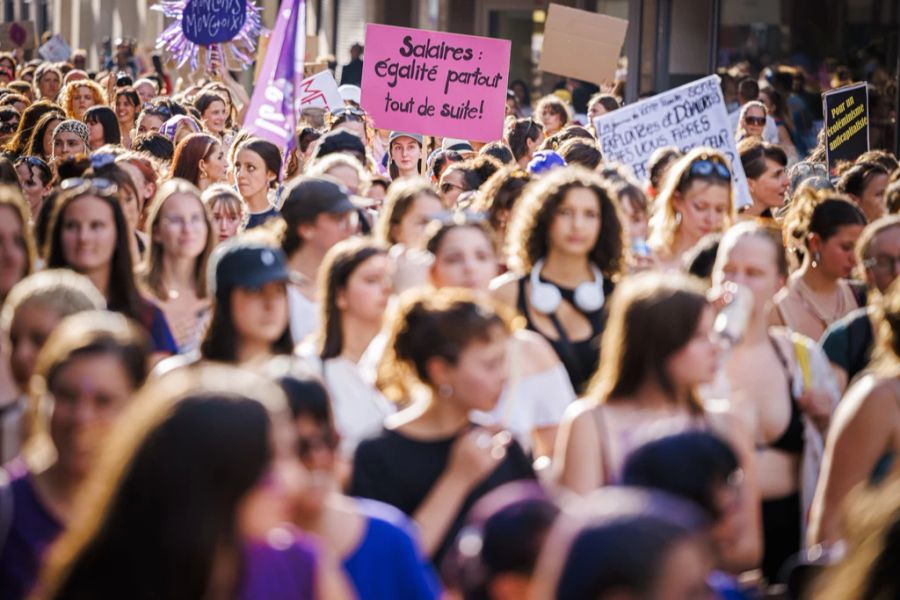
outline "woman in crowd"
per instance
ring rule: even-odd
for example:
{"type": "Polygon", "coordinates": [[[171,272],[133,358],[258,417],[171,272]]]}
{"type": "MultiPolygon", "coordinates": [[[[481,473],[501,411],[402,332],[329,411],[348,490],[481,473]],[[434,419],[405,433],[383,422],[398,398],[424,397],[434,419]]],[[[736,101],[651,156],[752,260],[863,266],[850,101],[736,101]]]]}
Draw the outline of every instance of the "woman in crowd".
{"type": "Polygon", "coordinates": [[[234,162],[234,175],[238,190],[248,209],[248,217],[245,225],[246,229],[254,228],[277,216],[278,210],[269,194],[275,190],[279,181],[282,160],[280,150],[273,143],[257,138],[252,138],[243,142],[238,146],[234,162]]]}
{"type": "Polygon", "coordinates": [[[293,451],[296,438],[283,395],[276,386],[257,375],[221,366],[208,366],[195,370],[181,370],[163,377],[141,394],[109,441],[109,449],[86,485],[93,497],[75,507],[77,518],[52,551],[38,587],[41,598],[108,598],[131,594],[139,580],[143,594],[169,598],[256,598],[341,599],[352,597],[328,556],[286,526],[301,470],[293,451]]]}
{"type": "Polygon", "coordinates": [[[96,153],[91,158],[92,171],[95,177],[104,179],[116,187],[116,194],[126,221],[129,233],[129,242],[134,263],[139,262],[146,250],[149,239],[142,227],[142,216],[144,212],[144,197],[135,180],[128,171],[117,163],[114,154],[96,153]]]}
{"type": "Polygon", "coordinates": [[[341,153],[336,153],[317,160],[310,164],[306,170],[305,174],[310,176],[317,177],[324,175],[328,175],[334,178],[344,185],[352,195],[358,195],[367,178],[366,174],[362,166],[354,157],[341,153]]]}
{"type": "Polygon", "coordinates": [[[163,184],[155,198],[149,212],[147,227],[151,241],[143,267],[142,279],[144,285],[164,314],[174,337],[179,353],[191,353],[197,349],[209,315],[209,301],[206,285],[208,259],[216,243],[211,218],[196,187],[183,180],[173,179],[163,184]]]}
{"type": "Polygon", "coordinates": [[[848,280],[856,265],[855,244],[866,223],[866,218],[857,206],[842,196],[826,193],[818,195],[810,190],[793,199],[791,209],[784,221],[784,227],[789,245],[798,253],[802,253],[801,267],[790,275],[784,291],[776,300],[776,310],[772,314],[772,324],[784,325],[817,341],[829,326],[862,304],[848,280]]]}
{"type": "Polygon", "coordinates": [[[135,283],[132,254],[129,242],[129,229],[118,198],[116,185],[106,179],[68,179],[62,187],[51,218],[50,233],[46,254],[46,267],[51,268],[68,268],[89,278],[106,300],[109,310],[119,312],[141,323],[151,335],[154,352],[164,354],[176,353],[177,348],[165,318],[159,309],[141,296],[135,283]]]}
{"type": "Polygon", "coordinates": [[[624,233],[612,191],[595,175],[579,167],[572,167],[551,173],[529,188],[515,210],[509,233],[510,254],[515,270],[493,284],[495,296],[525,317],[528,328],[539,333],[548,340],[565,366],[576,393],[580,393],[596,367],[600,351],[596,342],[604,326],[603,309],[606,297],[613,291],[613,280],[623,269],[624,233]]]}
{"type": "Polygon", "coordinates": [[[301,176],[289,184],[281,211],[283,222],[280,226],[281,247],[288,259],[294,278],[293,284],[288,289],[291,318],[291,330],[294,340],[301,342],[309,335],[318,331],[321,312],[319,306],[321,291],[318,287],[320,267],[326,254],[336,243],[349,237],[356,231],[358,214],[344,187],[331,177],[316,178],[301,176]]]}
{"type": "Polygon", "coordinates": [[[763,132],[765,127],[767,114],[766,106],[761,102],[753,100],[743,105],[740,112],[738,127],[736,134],[736,141],[741,141],[747,138],[756,138],[762,141],[763,132]]]}
{"type": "Polygon", "coordinates": [[[733,217],[732,174],[724,155],[708,148],[696,148],[673,164],[656,199],[656,208],[650,220],[650,237],[648,242],[661,268],[668,270],[680,269],[683,255],[706,235],[723,231],[729,226],[733,217]]]}
{"type": "Polygon", "coordinates": [[[319,536],[331,551],[338,556],[359,597],[373,600],[403,598],[414,600],[436,600],[441,594],[434,571],[421,551],[415,526],[407,516],[392,506],[369,499],[350,498],[340,492],[342,459],[336,450],[342,438],[335,429],[331,401],[328,390],[318,378],[289,360],[272,360],[265,371],[278,382],[287,396],[298,438],[297,453],[308,474],[304,479],[304,492],[293,508],[293,521],[304,530],[319,536]]]}
{"type": "Polygon", "coordinates": [[[61,71],[52,63],[46,62],[40,65],[35,72],[33,85],[35,89],[35,93],[36,99],[46,100],[51,102],[55,102],[62,86],[63,78],[61,71]]]}
{"type": "Polygon", "coordinates": [[[662,189],[666,175],[673,164],[685,154],[675,146],[664,146],[655,150],[651,155],[647,162],[647,171],[649,182],[647,193],[651,200],[655,199],[658,194],[662,189]]]}
{"type": "Polygon", "coordinates": [[[602,155],[599,144],[592,139],[588,140],[581,138],[572,138],[560,144],[558,152],[567,165],[580,165],[590,170],[596,170],[602,162],[602,155]]]}
{"type": "Polygon", "coordinates": [[[46,340],[65,316],[88,310],[103,310],[106,302],[93,285],[84,277],[66,269],[48,269],[30,275],[14,286],[4,301],[3,310],[0,314],[0,326],[9,338],[8,366],[12,376],[12,382],[3,392],[3,405],[0,409],[0,464],[5,464],[17,455],[24,436],[24,415],[27,403],[28,384],[33,374],[38,354],[46,340]]]}
{"type": "Polygon", "coordinates": [[[789,159],[789,165],[797,162],[801,149],[806,155],[806,146],[800,143],[802,141],[795,131],[790,111],[787,107],[783,95],[771,87],[766,86],[759,89],[759,100],[765,105],[767,113],[774,121],[778,132],[778,144],[785,152],[789,159]]]}
{"type": "Polygon", "coordinates": [[[326,254],[320,267],[318,287],[320,291],[321,317],[315,343],[300,349],[300,355],[315,366],[330,393],[335,428],[341,437],[342,453],[350,459],[359,442],[380,432],[385,418],[394,412],[393,407],[374,387],[374,373],[367,373],[360,363],[380,329],[392,290],[390,262],[385,248],[376,243],[360,239],[349,239],[337,243],[326,254]]]}
{"type": "Polygon", "coordinates": [[[14,157],[19,157],[25,155],[31,154],[30,150],[34,127],[37,123],[46,113],[51,112],[62,113],[61,109],[55,104],[45,101],[39,101],[30,105],[22,114],[16,132],[3,148],[5,153],[14,157]]]}
{"type": "Polygon", "coordinates": [[[518,444],[502,433],[493,439],[489,432],[472,424],[468,416],[472,410],[490,411],[494,408],[507,378],[506,353],[509,332],[507,323],[485,301],[465,290],[444,290],[411,295],[399,309],[391,325],[386,354],[379,366],[379,385],[393,399],[411,406],[391,417],[379,436],[366,440],[356,448],[350,494],[380,500],[400,509],[419,523],[424,550],[439,565],[464,522],[465,515],[477,499],[505,482],[535,477],[529,463],[518,444]]]}
{"type": "Polygon", "coordinates": [[[28,206],[30,219],[35,220],[45,200],[53,190],[53,173],[47,163],[36,156],[23,156],[16,160],[15,165],[22,193],[28,206]]]}
{"type": "Polygon", "coordinates": [[[145,105],[135,122],[135,127],[132,133],[132,138],[135,139],[146,134],[159,132],[162,126],[171,115],[169,109],[162,105],[145,105]]]}
{"type": "Polygon", "coordinates": [[[426,225],[444,211],[440,198],[431,185],[424,179],[408,178],[390,185],[376,228],[377,236],[382,243],[393,246],[399,244],[407,248],[421,249],[424,244],[424,233],[426,225]]]}
{"type": "Polygon", "coordinates": [[[88,78],[67,83],[61,94],[59,103],[64,110],[68,119],[83,120],[87,110],[95,106],[106,105],[105,93],[100,85],[88,78]]]}
{"type": "Polygon", "coordinates": [[[14,285],[33,272],[37,258],[37,252],[32,234],[28,208],[19,190],[13,186],[3,185],[0,189],[0,303],[4,300],[14,285]]]}
{"type": "Polygon", "coordinates": [[[858,162],[843,173],[836,186],[837,191],[848,195],[859,207],[869,223],[886,214],[885,194],[889,181],[890,174],[880,163],[870,162],[858,162]]]}
{"type": "Polygon", "coordinates": [[[225,181],[227,173],[227,164],[222,143],[214,136],[204,133],[193,133],[184,138],[176,147],[172,163],[171,177],[189,181],[203,192],[211,185],[225,181]]]}
{"type": "Polygon", "coordinates": [[[542,98],[538,103],[534,110],[535,118],[542,124],[544,136],[549,137],[561,130],[566,126],[571,119],[568,107],[562,100],[553,95],[549,95],[542,98]]]}
{"type": "Polygon", "coordinates": [[[512,150],[516,162],[521,169],[525,168],[532,158],[534,153],[540,146],[544,139],[543,126],[532,118],[512,120],[507,124],[504,135],[505,140],[512,150]]]}
{"type": "Polygon", "coordinates": [[[130,87],[117,88],[114,95],[115,107],[115,111],[120,132],[122,146],[128,150],[131,146],[131,133],[134,128],[136,118],[140,110],[140,99],[136,91],[130,87]]]}
{"type": "Polygon", "coordinates": [[[205,130],[221,140],[226,131],[226,124],[229,116],[227,104],[227,100],[220,93],[211,91],[205,91],[193,98],[193,103],[200,115],[205,130]]]}
{"type": "Polygon", "coordinates": [[[601,92],[592,96],[588,102],[588,118],[592,127],[594,119],[608,113],[620,108],[619,100],[613,95],[607,93],[601,92]]]}
{"type": "Polygon", "coordinates": [[[202,192],[202,200],[212,217],[213,225],[212,235],[216,244],[223,242],[237,235],[246,218],[247,208],[239,194],[231,187],[223,183],[212,185],[202,192]]]}
{"type": "Polygon", "coordinates": [[[50,111],[41,117],[35,125],[28,148],[27,155],[36,156],[48,163],[52,162],[53,154],[53,134],[57,126],[65,120],[63,113],[56,111],[50,111]]]}
{"type": "Polygon", "coordinates": [[[462,194],[469,192],[477,192],[482,185],[494,174],[502,168],[501,164],[493,158],[486,156],[479,156],[475,158],[451,164],[444,171],[440,178],[439,188],[443,205],[446,210],[452,210],[456,208],[462,194]]]}
{"type": "Polygon", "coordinates": [[[788,266],[779,233],[750,222],[737,225],[726,232],[720,242],[712,276],[713,285],[720,288],[728,284],[742,285],[753,296],[746,327],[738,335],[725,362],[730,406],[743,418],[755,441],[760,493],[762,500],[763,549],[762,569],[766,578],[774,583],[786,561],[801,548],[802,526],[812,500],[823,442],[822,437],[827,430],[832,411],[840,396],[823,352],[813,341],[783,328],[771,328],[769,323],[775,297],[788,278],[788,266]]]}
{"type": "Polygon", "coordinates": [[[241,365],[261,364],[273,356],[292,353],[293,345],[288,319],[287,285],[290,278],[283,253],[278,249],[259,243],[235,239],[219,246],[210,258],[209,281],[214,286],[206,292],[213,297],[212,315],[200,346],[201,359],[241,365]]]}
{"type": "Polygon", "coordinates": [[[88,125],[90,133],[89,138],[91,150],[96,150],[105,144],[118,145],[121,143],[122,138],[117,119],[116,114],[112,109],[106,106],[93,106],[84,113],[83,121],[88,125]]]}
{"type": "Polygon", "coordinates": [[[900,450],[900,394],[897,376],[900,371],[900,287],[895,280],[876,312],[876,332],[878,343],[874,361],[869,370],[846,392],[833,417],[833,424],[828,434],[822,470],[810,520],[809,542],[830,544],[855,533],[847,524],[841,525],[841,515],[851,515],[847,499],[853,488],[868,481],[877,482],[896,469],[896,456],[900,450]]]}
{"type": "MultiPolygon", "coordinates": [[[[521,330],[511,334],[508,351],[510,359],[510,377],[494,410],[479,417],[481,421],[498,425],[514,434],[523,447],[530,450],[537,457],[552,455],[557,427],[567,406],[576,398],[565,368],[547,341],[533,331],[521,330]]],[[[457,214],[450,218],[432,223],[426,231],[426,248],[434,258],[430,271],[430,282],[437,288],[458,287],[487,292],[491,281],[498,273],[498,252],[493,232],[484,220],[462,214],[457,214]]]]}
{"type": "Polygon", "coordinates": [[[738,151],[753,203],[741,211],[742,216],[748,218],[762,217],[773,221],[778,210],[784,206],[785,199],[790,183],[786,170],[788,159],[784,151],[780,147],[755,139],[746,139],[738,143],[738,151]]]}
{"type": "Polygon", "coordinates": [[[473,209],[485,215],[498,240],[506,240],[507,228],[514,208],[528,184],[532,181],[531,175],[525,171],[511,166],[502,169],[496,173],[479,189],[478,198],[473,209]]]}
{"type": "Polygon", "coordinates": [[[64,319],[50,336],[38,355],[30,390],[33,424],[23,452],[23,462],[13,467],[13,477],[6,493],[12,493],[12,512],[0,557],[0,586],[9,597],[25,597],[34,585],[44,552],[69,524],[81,524],[72,512],[75,498],[87,476],[93,471],[100,456],[101,441],[115,426],[117,419],[145,378],[149,350],[146,338],[139,328],[121,315],[103,312],[86,312],[64,319]]]}
{"type": "Polygon", "coordinates": [[[123,153],[117,157],[115,164],[127,173],[131,179],[138,196],[137,200],[140,210],[137,227],[139,232],[143,232],[146,228],[146,216],[158,189],[157,182],[157,170],[151,158],[146,154],[136,151],[123,153]]]}
{"type": "Polygon", "coordinates": [[[55,162],[60,162],[65,159],[73,158],[79,155],[85,155],[90,152],[89,131],[88,127],[80,121],[72,120],[65,120],[58,124],[53,131],[53,151],[52,160],[55,162]]]}

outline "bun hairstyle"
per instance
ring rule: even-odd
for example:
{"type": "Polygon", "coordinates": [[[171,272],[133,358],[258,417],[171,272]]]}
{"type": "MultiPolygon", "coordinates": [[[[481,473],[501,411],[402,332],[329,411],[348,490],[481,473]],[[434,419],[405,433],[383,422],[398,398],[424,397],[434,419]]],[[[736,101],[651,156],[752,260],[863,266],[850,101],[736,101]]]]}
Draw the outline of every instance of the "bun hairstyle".
{"type": "Polygon", "coordinates": [[[791,203],[791,207],[784,220],[785,244],[795,253],[795,258],[802,259],[808,247],[808,239],[811,234],[817,234],[823,242],[835,235],[840,227],[850,225],[867,225],[866,218],[858,206],[842,194],[828,191],[818,192],[808,187],[802,187],[791,203]]]}
{"type": "Polygon", "coordinates": [[[489,341],[497,331],[507,334],[510,330],[509,321],[502,315],[498,306],[486,296],[465,289],[449,288],[440,290],[417,290],[402,298],[400,306],[388,328],[389,336],[385,353],[378,369],[376,385],[389,398],[399,403],[409,401],[415,382],[430,386],[428,364],[433,359],[441,359],[454,365],[464,350],[474,341],[489,341]]]}

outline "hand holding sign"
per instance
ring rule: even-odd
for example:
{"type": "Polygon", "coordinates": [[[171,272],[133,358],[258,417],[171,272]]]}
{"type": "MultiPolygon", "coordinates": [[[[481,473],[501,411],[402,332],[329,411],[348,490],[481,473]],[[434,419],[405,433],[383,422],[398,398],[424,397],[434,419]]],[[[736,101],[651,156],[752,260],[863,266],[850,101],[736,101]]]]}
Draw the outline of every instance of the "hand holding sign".
{"type": "Polygon", "coordinates": [[[367,56],[364,63],[361,104],[369,113],[378,128],[485,141],[501,138],[505,105],[509,63],[510,41],[371,24],[366,31],[367,56]]]}

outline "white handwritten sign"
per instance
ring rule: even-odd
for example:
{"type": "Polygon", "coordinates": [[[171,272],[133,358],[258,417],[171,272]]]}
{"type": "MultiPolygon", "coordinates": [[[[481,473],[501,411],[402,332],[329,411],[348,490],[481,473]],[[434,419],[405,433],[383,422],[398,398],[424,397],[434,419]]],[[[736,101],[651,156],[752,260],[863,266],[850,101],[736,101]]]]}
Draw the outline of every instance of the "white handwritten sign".
{"type": "Polygon", "coordinates": [[[339,92],[337,84],[331,71],[327,69],[301,81],[298,92],[300,103],[303,109],[312,107],[323,108],[334,110],[344,105],[344,101],[339,92]]]}
{"type": "Polygon", "coordinates": [[[646,164],[652,153],[660,147],[675,146],[684,151],[700,146],[710,147],[724,153],[731,163],[735,204],[736,209],[753,203],[738,153],[717,75],[712,75],[595,118],[594,124],[605,160],[629,165],[637,177],[646,182],[648,178],[646,164]]]}

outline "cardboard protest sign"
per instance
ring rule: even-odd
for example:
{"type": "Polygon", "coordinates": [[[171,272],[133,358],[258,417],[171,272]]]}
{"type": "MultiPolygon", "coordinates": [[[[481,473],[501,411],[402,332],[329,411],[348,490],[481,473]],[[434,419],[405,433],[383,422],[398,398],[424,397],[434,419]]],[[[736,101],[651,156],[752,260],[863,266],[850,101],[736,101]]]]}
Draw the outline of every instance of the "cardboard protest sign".
{"type": "Polygon", "coordinates": [[[314,107],[333,109],[339,108],[344,105],[343,99],[338,90],[338,86],[331,71],[325,70],[301,81],[299,90],[300,101],[303,109],[314,107]]]}
{"type": "Polygon", "coordinates": [[[50,62],[59,62],[68,60],[72,53],[72,49],[59,34],[52,36],[49,40],[38,49],[38,53],[46,60],[50,62]]]}
{"type": "Polygon", "coordinates": [[[626,20],[551,3],[545,23],[539,68],[544,71],[599,84],[609,81],[613,81],[628,24],[626,20]]]}
{"type": "Polygon", "coordinates": [[[646,163],[656,149],[665,146],[674,146],[686,151],[698,146],[707,146],[723,152],[731,162],[735,208],[753,204],[742,165],[736,150],[734,138],[717,75],[712,75],[595,118],[594,124],[605,160],[629,165],[637,177],[644,181],[648,178],[646,163]]]}
{"type": "Polygon", "coordinates": [[[372,24],[366,27],[366,56],[363,68],[361,104],[373,119],[377,128],[482,141],[496,140],[502,138],[510,55],[510,41],[505,40],[372,24]]]}
{"type": "Polygon", "coordinates": [[[868,90],[866,83],[859,83],[826,92],[823,96],[823,113],[825,117],[826,141],[826,155],[829,172],[833,174],[838,163],[847,161],[852,162],[869,149],[868,90]]]}
{"type": "Polygon", "coordinates": [[[11,22],[0,23],[0,50],[13,50],[17,48],[28,49],[32,49],[36,47],[36,42],[35,23],[32,21],[13,21],[11,22]]]}

